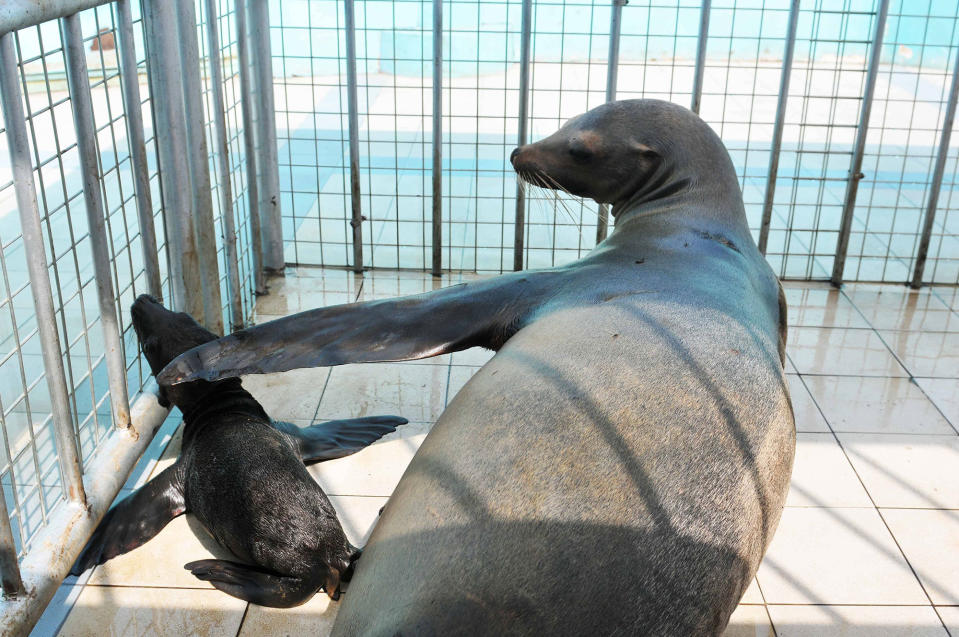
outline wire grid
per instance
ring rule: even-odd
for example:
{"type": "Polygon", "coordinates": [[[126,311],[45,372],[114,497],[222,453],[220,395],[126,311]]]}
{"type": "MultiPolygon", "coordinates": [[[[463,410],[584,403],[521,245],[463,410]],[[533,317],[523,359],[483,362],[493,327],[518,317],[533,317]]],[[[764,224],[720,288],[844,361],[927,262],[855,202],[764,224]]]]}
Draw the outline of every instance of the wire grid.
{"type": "MultiPolygon", "coordinates": [[[[432,116],[432,3],[427,0],[398,0],[394,2],[367,0],[355,4],[361,191],[363,195],[363,214],[369,220],[363,224],[365,263],[370,267],[406,267],[424,269],[431,262],[432,116]]],[[[443,179],[450,180],[448,168],[443,179]]]]}
{"type": "Polygon", "coordinates": [[[959,285],[959,211],[959,146],[959,133],[956,129],[957,122],[953,122],[952,136],[931,239],[923,280],[936,284],[959,285]]]}
{"type": "Polygon", "coordinates": [[[271,5],[271,41],[273,45],[274,89],[285,260],[291,263],[343,266],[351,264],[349,166],[346,82],[346,49],[342,3],[331,0],[286,0],[271,5]]]}
{"type": "MultiPolygon", "coordinates": [[[[845,269],[847,279],[902,282],[911,278],[920,236],[951,83],[959,34],[959,15],[928,4],[901,0],[890,5],[863,165],[865,177],[860,183],[845,269]]],[[[933,267],[928,272],[927,279],[947,274],[945,268],[938,271],[933,267]]],[[[956,282],[954,270],[946,282],[956,282]]]]}
{"type": "MultiPolygon", "coordinates": [[[[605,102],[607,65],[606,60],[609,44],[610,2],[588,0],[554,0],[546,3],[535,2],[533,8],[530,56],[530,142],[550,135],[568,119],[605,102]]],[[[598,208],[596,204],[555,191],[532,187],[527,189],[525,252],[524,263],[527,267],[548,267],[573,261],[586,253],[595,245],[598,208]]],[[[508,168],[508,150],[500,161],[508,168]]],[[[503,263],[504,269],[510,268],[512,261],[503,263]]]]}
{"type": "MultiPolygon", "coordinates": [[[[17,32],[16,45],[43,230],[69,392],[69,402],[82,461],[88,461],[111,429],[110,403],[90,246],[70,99],[67,91],[64,54],[56,20],[17,32]]],[[[9,167],[0,163],[0,266],[3,282],[0,310],[4,324],[0,354],[0,406],[6,459],[2,479],[19,555],[23,555],[63,494],[53,437],[49,395],[44,373],[9,167]]],[[[96,139],[115,291],[127,361],[127,378],[131,394],[137,391],[151,371],[137,356],[136,339],[129,322],[128,307],[145,283],[129,153],[126,143],[125,114],[114,45],[116,17],[112,5],[81,12],[95,117],[96,139]]],[[[135,25],[139,64],[143,65],[142,26],[138,15],[135,25]]],[[[153,160],[150,173],[151,185],[158,189],[158,177],[153,160]]],[[[163,243],[162,226],[156,209],[158,242],[163,243]]],[[[147,131],[148,156],[153,158],[151,133],[147,131]]]]}
{"type": "Polygon", "coordinates": [[[783,278],[816,279],[828,278],[832,268],[842,213],[843,202],[862,101],[877,4],[869,0],[816,0],[801,5],[775,197],[766,258],[783,278]]]}
{"type": "MultiPolygon", "coordinates": [[[[443,59],[443,164],[444,170],[443,193],[443,264],[445,269],[475,271],[499,272],[512,267],[512,220],[515,214],[516,179],[506,160],[517,141],[522,17],[522,1],[483,2],[455,0],[444,7],[443,59]]],[[[424,191],[429,192],[428,174],[424,191]]]]}
{"type": "Polygon", "coordinates": [[[252,318],[254,307],[254,289],[255,285],[248,212],[251,208],[248,195],[240,87],[240,71],[234,5],[233,0],[216,0],[219,54],[223,80],[223,105],[227,131],[229,175],[222,175],[217,159],[219,151],[214,123],[213,109],[217,107],[213,102],[209,47],[206,33],[208,17],[204,0],[196,2],[199,50],[201,73],[206,132],[210,159],[210,169],[216,244],[224,326],[230,327],[230,304],[231,296],[227,276],[228,269],[225,246],[224,212],[233,215],[235,225],[241,305],[243,314],[240,320],[245,324],[252,318]],[[227,179],[230,183],[233,204],[229,211],[223,211],[221,189],[227,179]]]}
{"type": "MultiPolygon", "coordinates": [[[[740,179],[749,226],[757,240],[759,236],[782,67],[782,59],[785,52],[790,7],[788,0],[715,0],[711,7],[700,115],[723,139],[740,179]]],[[[684,19],[687,36],[694,23],[693,11],[686,9],[684,19]]]]}

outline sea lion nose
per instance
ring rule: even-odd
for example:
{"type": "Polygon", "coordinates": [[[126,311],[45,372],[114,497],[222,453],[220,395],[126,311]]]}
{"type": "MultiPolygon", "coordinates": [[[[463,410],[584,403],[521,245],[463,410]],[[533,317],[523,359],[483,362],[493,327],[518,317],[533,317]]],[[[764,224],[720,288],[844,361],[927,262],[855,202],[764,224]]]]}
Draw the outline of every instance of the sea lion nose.
{"type": "Polygon", "coordinates": [[[516,158],[520,151],[520,147],[516,147],[512,152],[510,156],[510,162],[512,165],[515,161],[515,157],[516,158]]]}

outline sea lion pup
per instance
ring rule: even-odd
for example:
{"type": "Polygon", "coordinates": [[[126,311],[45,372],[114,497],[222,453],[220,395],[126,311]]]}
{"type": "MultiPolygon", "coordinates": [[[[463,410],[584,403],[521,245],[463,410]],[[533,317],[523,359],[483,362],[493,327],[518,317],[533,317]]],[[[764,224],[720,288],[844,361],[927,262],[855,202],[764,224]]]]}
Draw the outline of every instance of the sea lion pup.
{"type": "Polygon", "coordinates": [[[795,444],[794,423],[783,369],[786,310],[779,283],[752,240],[734,167],[719,137],[698,116],[679,106],[651,99],[608,103],[570,120],[556,134],[512,152],[512,165],[524,178],[612,205],[616,230],[582,260],[549,270],[518,272],[405,298],[318,309],[255,327],[183,354],[159,376],[162,384],[308,366],[427,357],[479,345],[499,351],[453,399],[414,457],[367,544],[334,629],[334,635],[720,635],[755,572],[778,523],[788,487],[795,444]]]}
{"type": "MultiPolygon", "coordinates": [[[[338,599],[340,580],[347,581],[360,551],[348,542],[330,501],[305,468],[309,464],[346,456],[359,451],[407,421],[401,417],[385,416],[327,422],[302,429],[290,423],[273,422],[237,378],[211,383],[202,380],[166,389],[160,399],[181,408],[184,422],[182,450],[176,463],[109,510],[70,572],[75,575],[144,544],[180,513],[191,512],[220,544],[230,550],[242,563],[212,559],[196,561],[185,565],[194,575],[233,596],[264,606],[289,607],[304,603],[322,587],[332,599],[338,599]]],[[[186,314],[169,311],[153,298],[143,294],[132,305],[132,322],[149,365],[155,374],[181,352],[217,338],[186,314]]]]}

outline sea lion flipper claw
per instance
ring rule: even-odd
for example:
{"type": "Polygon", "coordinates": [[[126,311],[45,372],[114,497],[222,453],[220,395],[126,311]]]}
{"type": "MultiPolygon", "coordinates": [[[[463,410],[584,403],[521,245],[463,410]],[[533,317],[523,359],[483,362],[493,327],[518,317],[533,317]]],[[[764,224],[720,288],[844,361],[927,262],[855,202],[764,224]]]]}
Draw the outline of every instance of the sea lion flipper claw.
{"type": "Polygon", "coordinates": [[[226,560],[206,559],[188,563],[183,566],[199,579],[208,582],[218,589],[240,599],[264,606],[287,608],[299,605],[305,602],[320,588],[320,584],[298,577],[265,572],[252,566],[226,560]]]}
{"type": "Polygon", "coordinates": [[[557,279],[566,276],[563,270],[557,269],[534,272],[517,272],[485,280],[456,285],[413,296],[326,307],[299,313],[246,329],[187,351],[171,362],[157,377],[161,387],[197,380],[211,381],[248,374],[270,373],[308,367],[334,366],[350,363],[410,360],[431,357],[476,346],[498,348],[512,332],[522,326],[533,311],[547,301],[555,291],[557,279]]]}
{"type": "Polygon", "coordinates": [[[180,467],[175,463],[127,498],[121,501],[108,512],[96,529],[70,571],[71,575],[79,575],[88,569],[140,546],[156,535],[168,523],[186,510],[185,500],[180,483],[180,467]]]}
{"type": "Polygon", "coordinates": [[[395,431],[396,427],[408,423],[407,419],[396,416],[374,416],[351,419],[337,420],[317,424],[302,428],[287,422],[274,422],[276,427],[294,438],[304,463],[308,465],[350,455],[368,446],[383,436],[395,431]]]}

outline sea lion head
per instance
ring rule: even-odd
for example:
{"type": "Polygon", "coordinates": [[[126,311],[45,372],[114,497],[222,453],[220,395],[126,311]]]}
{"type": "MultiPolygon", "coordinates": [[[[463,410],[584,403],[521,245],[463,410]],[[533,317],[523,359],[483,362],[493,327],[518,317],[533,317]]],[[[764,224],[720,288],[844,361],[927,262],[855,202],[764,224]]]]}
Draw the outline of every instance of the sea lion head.
{"type": "Polygon", "coordinates": [[[658,100],[638,99],[607,103],[569,120],[555,133],[539,141],[516,148],[509,157],[515,171],[527,182],[547,188],[566,191],[574,195],[613,205],[613,212],[682,192],[694,184],[720,179],[741,198],[733,166],[720,139],[705,122],[689,110],[673,103],[658,100]]]}
{"type": "MultiPolygon", "coordinates": [[[[194,318],[187,313],[170,311],[153,297],[145,294],[139,296],[131,306],[132,323],[144,354],[154,375],[158,375],[168,363],[184,352],[197,346],[218,339],[216,335],[198,324],[194,318]]],[[[165,390],[161,388],[160,403],[166,407],[171,403],[184,407],[181,403],[187,401],[191,387],[173,388],[176,395],[167,393],[170,389],[165,390]]]]}

